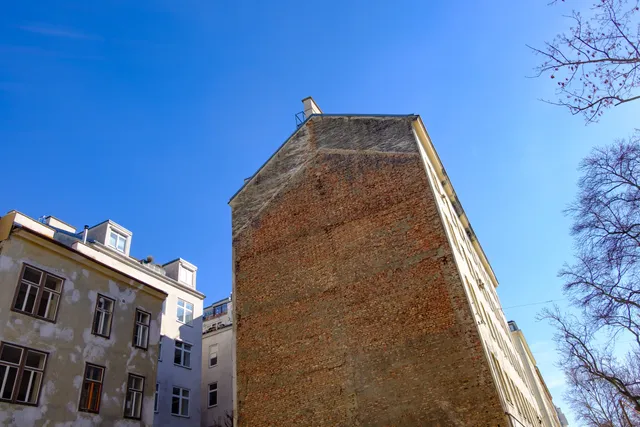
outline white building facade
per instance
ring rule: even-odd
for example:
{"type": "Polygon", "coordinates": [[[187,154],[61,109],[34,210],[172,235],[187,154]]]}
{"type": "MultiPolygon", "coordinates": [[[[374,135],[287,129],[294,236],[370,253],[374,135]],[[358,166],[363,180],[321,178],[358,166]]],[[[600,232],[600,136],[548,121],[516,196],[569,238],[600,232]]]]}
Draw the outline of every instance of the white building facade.
{"type": "Polygon", "coordinates": [[[41,227],[49,227],[56,241],[73,249],[76,253],[93,260],[106,267],[117,271],[131,279],[148,285],[166,295],[160,317],[159,343],[158,352],[149,353],[149,357],[157,358],[157,375],[154,383],[144,386],[154,388],[153,405],[153,426],[166,427],[195,426],[200,425],[201,409],[202,317],[204,294],[196,290],[197,267],[181,257],[161,265],[154,263],[151,257],[142,261],[130,256],[133,232],[108,219],[92,227],[85,226],[82,232],[53,217],[40,218],[41,227]]]}
{"type": "Polygon", "coordinates": [[[108,257],[127,265],[129,275],[142,278],[147,282],[168,294],[163,309],[160,337],[156,390],[154,401],[154,426],[163,427],[191,426],[200,424],[200,390],[202,341],[201,337],[202,325],[202,314],[204,295],[196,290],[197,267],[181,257],[161,265],[156,264],[150,259],[140,261],[129,256],[132,233],[114,222],[109,220],[87,229],[87,240],[93,242],[101,257],[108,257]]]}
{"type": "Polygon", "coordinates": [[[543,420],[543,425],[553,427],[561,427],[561,423],[557,412],[553,403],[552,397],[540,372],[535,359],[530,349],[521,329],[519,329],[515,321],[509,321],[508,323],[511,333],[512,339],[522,363],[527,380],[539,407],[543,420]]]}
{"type": "Polygon", "coordinates": [[[201,427],[232,427],[233,405],[234,340],[232,324],[232,308],[231,297],[216,302],[204,309],[203,314],[202,359],[201,406],[202,410],[201,427]]]}

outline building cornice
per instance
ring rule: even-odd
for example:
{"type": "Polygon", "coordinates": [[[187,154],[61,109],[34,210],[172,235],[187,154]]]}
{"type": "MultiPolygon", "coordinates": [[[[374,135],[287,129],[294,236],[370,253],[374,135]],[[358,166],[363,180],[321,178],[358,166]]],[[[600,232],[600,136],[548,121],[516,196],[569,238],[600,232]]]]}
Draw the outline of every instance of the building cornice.
{"type": "Polygon", "coordinates": [[[204,294],[194,289],[188,287],[175,280],[154,271],[144,266],[132,258],[113,251],[104,245],[98,242],[91,242],[90,247],[120,262],[122,262],[134,268],[143,273],[162,281],[166,284],[188,293],[204,301],[205,296],[204,294]]]}
{"type": "Polygon", "coordinates": [[[533,366],[537,366],[537,363],[534,357],[532,352],[529,347],[527,341],[524,336],[523,332],[519,329],[515,331],[512,331],[512,334],[516,334],[521,344],[527,355],[531,360],[533,366]]]}
{"type": "Polygon", "coordinates": [[[205,309],[219,305],[226,302],[226,303],[230,303],[231,301],[231,297],[227,297],[212,303],[205,307],[205,309]]]}
{"type": "Polygon", "coordinates": [[[41,234],[28,228],[17,225],[12,230],[11,235],[21,238],[60,255],[73,260],[78,263],[98,271],[114,279],[119,283],[125,284],[135,289],[141,290],[162,300],[166,299],[168,294],[164,291],[133,277],[84,254],[62,243],[41,234]]]}
{"type": "Polygon", "coordinates": [[[413,127],[416,133],[419,142],[425,150],[431,162],[435,165],[438,165],[434,169],[444,188],[446,194],[453,207],[458,205],[461,211],[458,216],[464,227],[469,230],[473,238],[469,239],[476,250],[484,267],[488,273],[493,282],[493,286],[497,288],[499,283],[484,251],[472,227],[464,209],[456,194],[452,184],[440,159],[423,122],[420,116],[417,116],[413,122],[413,127]]]}
{"type": "Polygon", "coordinates": [[[233,326],[233,324],[228,324],[216,329],[212,328],[208,330],[203,332],[203,339],[207,337],[213,336],[227,331],[231,329],[233,326]]]}

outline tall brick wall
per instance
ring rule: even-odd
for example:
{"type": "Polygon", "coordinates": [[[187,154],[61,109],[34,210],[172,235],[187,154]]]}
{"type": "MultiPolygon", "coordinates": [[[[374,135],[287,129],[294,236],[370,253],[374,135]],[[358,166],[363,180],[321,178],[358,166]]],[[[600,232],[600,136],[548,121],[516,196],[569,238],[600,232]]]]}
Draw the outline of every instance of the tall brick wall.
{"type": "Polygon", "coordinates": [[[314,118],[297,134],[295,155],[287,155],[286,148],[262,170],[232,203],[234,222],[234,289],[237,341],[237,413],[240,426],[503,426],[507,425],[441,220],[415,145],[409,118],[391,120],[314,118]],[[269,193],[268,199],[256,201],[263,193],[269,193]]]}

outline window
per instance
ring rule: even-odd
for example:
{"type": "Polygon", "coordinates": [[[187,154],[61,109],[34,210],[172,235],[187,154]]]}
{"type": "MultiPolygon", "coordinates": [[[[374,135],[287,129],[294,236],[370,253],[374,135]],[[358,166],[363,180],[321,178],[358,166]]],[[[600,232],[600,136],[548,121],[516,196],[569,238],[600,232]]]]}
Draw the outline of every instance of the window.
{"type": "Polygon", "coordinates": [[[134,331],[133,342],[135,347],[141,348],[146,350],[148,346],[149,331],[150,317],[150,313],[148,313],[138,309],[136,309],[135,320],[135,326],[134,331]]]}
{"type": "Polygon", "coordinates": [[[216,344],[209,347],[209,366],[210,368],[216,366],[218,362],[217,352],[218,348],[218,344],[216,344]]]}
{"type": "Polygon", "coordinates": [[[162,361],[162,350],[163,336],[160,336],[159,344],[158,355],[158,361],[162,361]]]}
{"type": "Polygon", "coordinates": [[[40,391],[43,381],[43,376],[47,358],[47,353],[42,352],[7,343],[2,343],[0,347],[0,400],[15,403],[31,405],[36,405],[38,401],[40,391]]]}
{"type": "Polygon", "coordinates": [[[190,360],[192,345],[181,341],[175,341],[175,345],[174,364],[185,367],[190,368],[191,366],[190,360]]]}
{"type": "Polygon", "coordinates": [[[84,378],[81,393],[80,402],[78,410],[86,412],[98,413],[100,408],[101,392],[104,376],[104,368],[96,365],[86,363],[84,378]]]}
{"type": "Polygon", "coordinates": [[[495,357],[493,353],[491,355],[493,363],[496,370],[496,376],[498,376],[498,379],[500,383],[502,389],[507,401],[512,402],[511,398],[507,384],[505,380],[506,377],[503,372],[498,361],[495,357]]]}
{"type": "Polygon", "coordinates": [[[116,232],[112,230],[110,233],[109,241],[108,245],[113,248],[120,252],[125,252],[126,242],[127,238],[119,233],[116,232]]]}
{"type": "Polygon", "coordinates": [[[182,323],[191,324],[193,320],[193,309],[194,307],[192,303],[189,303],[179,299],[178,301],[177,316],[177,320],[182,323]]]}
{"type": "Polygon", "coordinates": [[[171,411],[172,415],[187,417],[189,416],[189,406],[190,390],[178,387],[173,387],[172,400],[172,406],[171,411]]]}
{"type": "Polygon", "coordinates": [[[141,419],[142,402],[145,378],[137,375],[129,374],[128,379],[127,391],[125,405],[124,417],[128,418],[141,419]]]}
{"type": "Polygon", "coordinates": [[[214,310],[214,316],[220,315],[226,313],[227,313],[227,305],[226,303],[215,307],[214,310]]]}
{"type": "Polygon", "coordinates": [[[194,273],[193,271],[188,269],[181,266],[180,265],[179,272],[179,281],[191,287],[193,286],[193,277],[194,273]]]}
{"type": "Polygon", "coordinates": [[[477,297],[473,288],[466,276],[465,277],[465,281],[468,289],[471,295],[473,302],[475,306],[476,314],[480,317],[481,321],[484,321],[484,318],[482,316],[482,312],[480,308],[480,305],[477,299],[477,297]]]}
{"type": "Polygon", "coordinates": [[[212,407],[217,405],[217,382],[215,382],[208,385],[208,407],[212,407]]]}
{"type": "Polygon", "coordinates": [[[93,334],[109,338],[110,334],[113,311],[115,301],[102,295],[98,294],[92,329],[93,334]]]}
{"type": "Polygon", "coordinates": [[[154,412],[157,413],[158,413],[159,397],[159,385],[157,382],[155,386],[154,401],[154,412]]]}
{"type": "Polygon", "coordinates": [[[14,301],[13,308],[17,311],[50,321],[55,321],[57,313],[63,283],[63,279],[57,277],[28,265],[24,265],[21,276],[20,281],[14,301]]]}
{"type": "Polygon", "coordinates": [[[203,310],[203,320],[206,320],[212,317],[214,312],[213,307],[208,307],[203,310]]]}

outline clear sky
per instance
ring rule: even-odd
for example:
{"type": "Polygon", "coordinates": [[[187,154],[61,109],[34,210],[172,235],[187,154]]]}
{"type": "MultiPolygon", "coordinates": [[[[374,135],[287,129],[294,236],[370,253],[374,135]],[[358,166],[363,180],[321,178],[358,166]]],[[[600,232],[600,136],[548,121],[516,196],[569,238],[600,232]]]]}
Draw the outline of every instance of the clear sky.
{"type": "Polygon", "coordinates": [[[562,297],[556,271],[571,258],[570,220],[561,213],[574,196],[578,161],[593,147],[630,134],[640,115],[640,101],[609,112],[600,123],[585,127],[581,118],[537,100],[552,95],[552,84],[546,79],[527,79],[536,61],[524,44],[540,45],[568,24],[561,16],[569,6],[547,6],[547,1],[440,2],[370,1],[194,1],[156,0],[95,2],[59,1],[6,2],[0,15],[0,157],[4,186],[0,194],[0,214],[15,208],[30,216],[55,215],[79,228],[110,218],[134,232],[132,255],[164,262],[179,256],[199,266],[197,287],[207,295],[206,304],[228,295],[231,287],[230,197],[295,129],[294,114],[302,109],[301,99],[311,94],[326,113],[420,113],[499,280],[499,292],[508,318],[516,320],[527,336],[557,403],[569,412],[561,399],[563,378],[555,367],[550,328],[534,318],[543,305],[508,308],[562,297]]]}

